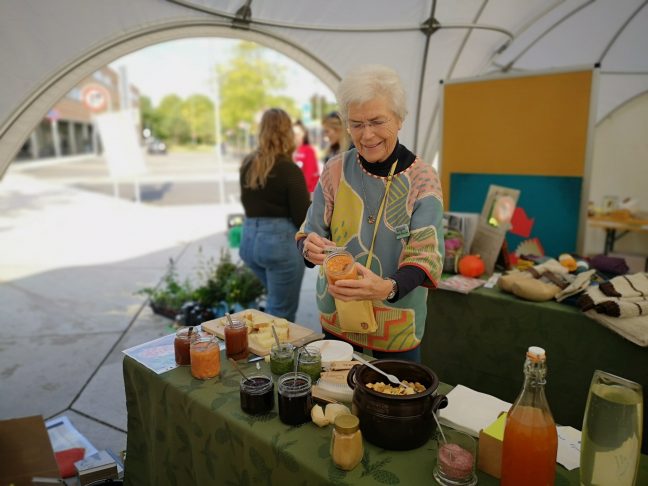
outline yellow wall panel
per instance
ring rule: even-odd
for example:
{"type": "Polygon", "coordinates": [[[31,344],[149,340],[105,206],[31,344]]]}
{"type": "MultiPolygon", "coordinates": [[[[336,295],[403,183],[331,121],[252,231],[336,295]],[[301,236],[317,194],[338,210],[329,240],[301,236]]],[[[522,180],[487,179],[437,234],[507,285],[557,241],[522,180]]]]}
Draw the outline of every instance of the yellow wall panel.
{"type": "Polygon", "coordinates": [[[444,193],[448,198],[450,193],[449,178],[452,173],[482,173],[561,176],[583,176],[584,171],[592,80],[592,70],[505,78],[478,80],[445,84],[444,88],[443,129],[441,172],[444,193]]]}

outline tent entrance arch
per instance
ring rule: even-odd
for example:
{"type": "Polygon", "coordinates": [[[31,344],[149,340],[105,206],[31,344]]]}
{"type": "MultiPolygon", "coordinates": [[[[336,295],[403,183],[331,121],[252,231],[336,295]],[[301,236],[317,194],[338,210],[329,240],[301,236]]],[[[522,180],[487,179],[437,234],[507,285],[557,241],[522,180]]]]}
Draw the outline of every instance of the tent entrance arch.
{"type": "Polygon", "coordinates": [[[141,29],[121,35],[89,51],[83,56],[65,67],[42,82],[36,90],[25,100],[0,129],[0,180],[12,160],[31,132],[40,122],[50,108],[83,79],[111,62],[133,52],[150,46],[168,41],[187,38],[208,37],[232,38],[252,41],[277,51],[297,62],[318,77],[329,89],[334,90],[340,78],[332,69],[301,48],[270,33],[250,30],[233,30],[230,25],[224,25],[218,22],[194,21],[178,21],[141,29]]]}

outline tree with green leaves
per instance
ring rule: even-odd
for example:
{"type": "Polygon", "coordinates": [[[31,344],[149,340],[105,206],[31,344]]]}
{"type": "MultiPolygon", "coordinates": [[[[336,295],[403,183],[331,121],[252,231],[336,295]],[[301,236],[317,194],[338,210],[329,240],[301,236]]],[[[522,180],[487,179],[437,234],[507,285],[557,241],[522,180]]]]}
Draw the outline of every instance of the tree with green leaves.
{"type": "Polygon", "coordinates": [[[190,96],[182,102],[181,111],[182,118],[186,121],[189,129],[190,142],[194,145],[199,144],[208,144],[213,145],[214,141],[214,104],[206,95],[196,94],[190,96]]]}
{"type": "Polygon", "coordinates": [[[190,138],[190,128],[188,122],[183,118],[182,111],[183,101],[179,96],[172,94],[164,97],[161,101],[157,111],[160,117],[159,133],[161,138],[175,144],[179,144],[186,143],[190,138]]]}
{"type": "Polygon", "coordinates": [[[284,69],[267,61],[263,56],[265,49],[252,42],[242,41],[236,48],[235,55],[229,65],[217,68],[220,85],[221,114],[222,126],[224,133],[240,137],[241,132],[255,133],[260,115],[263,111],[271,107],[278,107],[283,109],[293,116],[299,114],[294,99],[279,94],[286,86],[284,69]]]}

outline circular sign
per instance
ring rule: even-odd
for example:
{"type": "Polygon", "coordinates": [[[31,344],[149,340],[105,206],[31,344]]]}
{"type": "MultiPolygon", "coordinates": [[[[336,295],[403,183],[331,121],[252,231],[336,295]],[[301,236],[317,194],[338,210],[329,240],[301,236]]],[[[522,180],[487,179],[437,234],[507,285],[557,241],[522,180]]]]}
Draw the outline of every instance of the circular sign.
{"type": "Polygon", "coordinates": [[[94,112],[100,112],[107,109],[110,101],[110,92],[104,87],[97,84],[90,84],[83,87],[81,91],[81,98],[85,107],[94,112]]]}

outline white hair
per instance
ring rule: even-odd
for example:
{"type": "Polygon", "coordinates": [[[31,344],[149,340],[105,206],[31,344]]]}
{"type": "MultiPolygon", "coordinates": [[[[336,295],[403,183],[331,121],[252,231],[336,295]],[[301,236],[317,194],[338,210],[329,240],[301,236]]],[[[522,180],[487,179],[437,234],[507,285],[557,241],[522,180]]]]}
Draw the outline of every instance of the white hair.
{"type": "Polygon", "coordinates": [[[356,67],[345,76],[340,83],[337,90],[337,98],[342,118],[348,121],[348,108],[350,103],[364,103],[372,100],[380,96],[384,97],[390,105],[391,111],[403,121],[407,113],[405,90],[398,74],[395,70],[383,65],[370,64],[356,67]]]}

